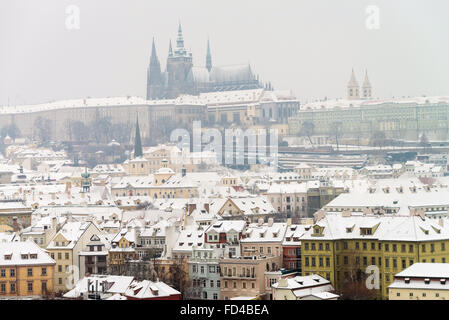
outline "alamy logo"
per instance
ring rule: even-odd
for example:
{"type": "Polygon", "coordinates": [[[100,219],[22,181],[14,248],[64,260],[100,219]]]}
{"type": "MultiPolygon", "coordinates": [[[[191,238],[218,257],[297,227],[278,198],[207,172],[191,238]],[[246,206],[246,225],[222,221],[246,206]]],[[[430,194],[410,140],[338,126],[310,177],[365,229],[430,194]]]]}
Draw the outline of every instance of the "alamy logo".
{"type": "Polygon", "coordinates": [[[66,15],[65,25],[68,30],[79,30],[80,28],[80,9],[78,6],[74,5],[70,5],[68,6],[67,6],[65,11],[66,15]]]}
{"type": "Polygon", "coordinates": [[[244,165],[246,159],[248,165],[257,164],[262,164],[277,167],[278,159],[278,133],[276,129],[258,129],[257,131],[251,128],[245,130],[239,129],[228,129],[224,130],[224,140],[222,133],[218,129],[210,128],[203,130],[201,128],[201,121],[193,121],[192,140],[189,132],[185,129],[177,129],[173,130],[170,136],[170,141],[177,143],[178,149],[191,149],[196,152],[208,151],[213,152],[217,155],[217,160],[220,164],[233,165],[244,165]],[[191,148],[191,139],[193,144],[191,148]]]}
{"type": "Polygon", "coordinates": [[[369,30],[378,30],[380,27],[380,17],[379,13],[380,11],[378,6],[374,5],[369,5],[371,6],[367,6],[365,11],[367,15],[365,22],[366,28],[369,30]]]}

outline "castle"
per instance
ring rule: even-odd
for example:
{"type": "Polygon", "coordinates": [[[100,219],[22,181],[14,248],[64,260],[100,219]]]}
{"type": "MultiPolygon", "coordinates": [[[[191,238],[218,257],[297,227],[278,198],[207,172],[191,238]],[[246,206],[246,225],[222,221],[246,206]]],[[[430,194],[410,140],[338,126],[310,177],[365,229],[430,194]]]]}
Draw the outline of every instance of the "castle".
{"type": "Polygon", "coordinates": [[[365,73],[365,78],[362,86],[362,90],[360,93],[360,88],[358,83],[355,77],[354,70],[352,70],[351,76],[347,86],[347,94],[348,100],[360,100],[360,99],[364,100],[371,99],[372,97],[372,88],[369,80],[368,77],[367,70],[365,73]]]}
{"type": "MultiPolygon", "coordinates": [[[[181,24],[179,24],[175,50],[173,51],[171,40],[169,43],[169,51],[166,66],[166,71],[162,73],[153,38],[153,40],[147,79],[147,100],[162,99],[172,99],[184,94],[196,95],[200,93],[209,92],[243,90],[263,88],[258,76],[254,74],[249,64],[245,65],[226,66],[218,67],[213,66],[209,40],[207,42],[207,51],[205,65],[204,67],[199,67],[193,66],[192,59],[192,53],[185,50],[181,24]]],[[[264,89],[273,90],[271,84],[267,84],[264,89]]]]}

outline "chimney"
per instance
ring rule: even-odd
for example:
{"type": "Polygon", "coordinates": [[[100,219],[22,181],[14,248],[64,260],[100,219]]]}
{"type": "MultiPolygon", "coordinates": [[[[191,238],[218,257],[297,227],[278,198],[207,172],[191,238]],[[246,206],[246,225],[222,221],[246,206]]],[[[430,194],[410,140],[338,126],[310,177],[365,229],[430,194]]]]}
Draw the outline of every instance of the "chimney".
{"type": "Polygon", "coordinates": [[[51,193],[51,199],[54,200],[55,200],[55,193],[51,193]]]}
{"type": "Polygon", "coordinates": [[[321,209],[322,210],[317,211],[314,215],[314,217],[315,223],[319,221],[323,218],[325,217],[326,213],[325,211],[321,209]]]}
{"type": "Polygon", "coordinates": [[[273,218],[269,218],[268,221],[268,227],[272,227],[274,220],[273,222],[273,218]]]}
{"type": "Polygon", "coordinates": [[[71,186],[71,182],[69,181],[66,182],[66,187],[65,192],[70,194],[71,186]]]}
{"type": "Polygon", "coordinates": [[[351,211],[349,210],[343,210],[342,213],[342,217],[350,217],[351,215],[351,211]]]}
{"type": "Polygon", "coordinates": [[[287,226],[291,226],[292,224],[292,219],[291,218],[287,218],[287,226]]]}
{"type": "Polygon", "coordinates": [[[438,222],[439,226],[444,227],[444,220],[441,218],[440,217],[438,222]]]}
{"type": "Polygon", "coordinates": [[[258,225],[259,227],[263,225],[264,221],[264,219],[263,218],[259,218],[258,221],[258,225]]]}
{"type": "Polygon", "coordinates": [[[54,217],[52,219],[52,229],[55,230],[56,230],[57,224],[57,219],[58,218],[54,217]]]}
{"type": "Polygon", "coordinates": [[[183,167],[182,170],[182,177],[186,176],[186,168],[183,167]]]}
{"type": "Polygon", "coordinates": [[[204,209],[205,209],[208,214],[209,212],[209,208],[210,210],[209,205],[209,203],[205,203],[204,205],[204,209]]]}
{"type": "Polygon", "coordinates": [[[281,278],[280,280],[279,278],[279,283],[278,287],[286,287],[288,286],[288,282],[287,279],[281,278]]]}

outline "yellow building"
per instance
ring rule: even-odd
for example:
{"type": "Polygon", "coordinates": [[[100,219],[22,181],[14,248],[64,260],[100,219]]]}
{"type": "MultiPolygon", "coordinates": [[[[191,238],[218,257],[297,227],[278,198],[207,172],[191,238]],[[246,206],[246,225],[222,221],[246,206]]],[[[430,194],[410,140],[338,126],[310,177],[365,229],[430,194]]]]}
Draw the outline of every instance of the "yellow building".
{"type": "Polygon", "coordinates": [[[137,259],[137,254],[135,249],[136,239],[136,230],[130,228],[126,229],[122,229],[112,240],[111,243],[111,247],[109,250],[108,259],[109,273],[116,274],[120,275],[124,273],[126,268],[126,264],[129,260],[133,260],[137,259]]]}
{"type": "Polygon", "coordinates": [[[416,263],[406,269],[395,275],[393,283],[388,288],[389,296],[389,300],[449,300],[449,265],[445,263],[416,263]]]}
{"type": "Polygon", "coordinates": [[[396,215],[388,216],[354,214],[346,213],[322,214],[317,217],[317,222],[302,236],[302,265],[303,275],[318,274],[331,281],[337,292],[342,289],[348,279],[363,279],[367,270],[379,268],[379,288],[377,292],[378,298],[387,299],[388,295],[387,287],[392,283],[395,274],[418,262],[444,263],[449,262],[449,227],[441,221],[425,218],[424,215],[418,216],[400,216],[396,215]]]}
{"type": "Polygon", "coordinates": [[[50,295],[54,293],[54,287],[53,278],[55,262],[46,252],[33,242],[30,241],[26,242],[2,242],[0,246],[0,296],[37,296],[50,295]]]}

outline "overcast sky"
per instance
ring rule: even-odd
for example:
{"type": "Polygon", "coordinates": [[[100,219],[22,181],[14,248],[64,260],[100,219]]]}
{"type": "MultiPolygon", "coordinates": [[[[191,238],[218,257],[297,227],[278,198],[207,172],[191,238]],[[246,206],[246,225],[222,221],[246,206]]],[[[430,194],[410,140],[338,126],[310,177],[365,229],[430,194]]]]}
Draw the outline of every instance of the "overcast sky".
{"type": "Polygon", "coordinates": [[[0,0],[0,105],[28,104],[75,98],[117,96],[145,96],[146,72],[149,61],[152,37],[154,36],[161,65],[165,69],[169,38],[176,40],[178,20],[182,23],[186,48],[192,50],[194,65],[204,66],[207,37],[211,42],[213,65],[229,65],[249,62],[261,79],[272,82],[275,89],[291,89],[302,102],[325,98],[340,98],[346,96],[346,85],[353,67],[360,84],[367,67],[375,97],[430,95],[449,95],[449,0],[370,0],[313,0],[308,1],[290,0],[31,0],[0,0]],[[77,31],[66,28],[66,7],[75,4],[80,10],[80,27],[77,31]],[[372,15],[365,10],[370,4],[379,7],[379,29],[368,29],[366,23],[372,15]]]}

